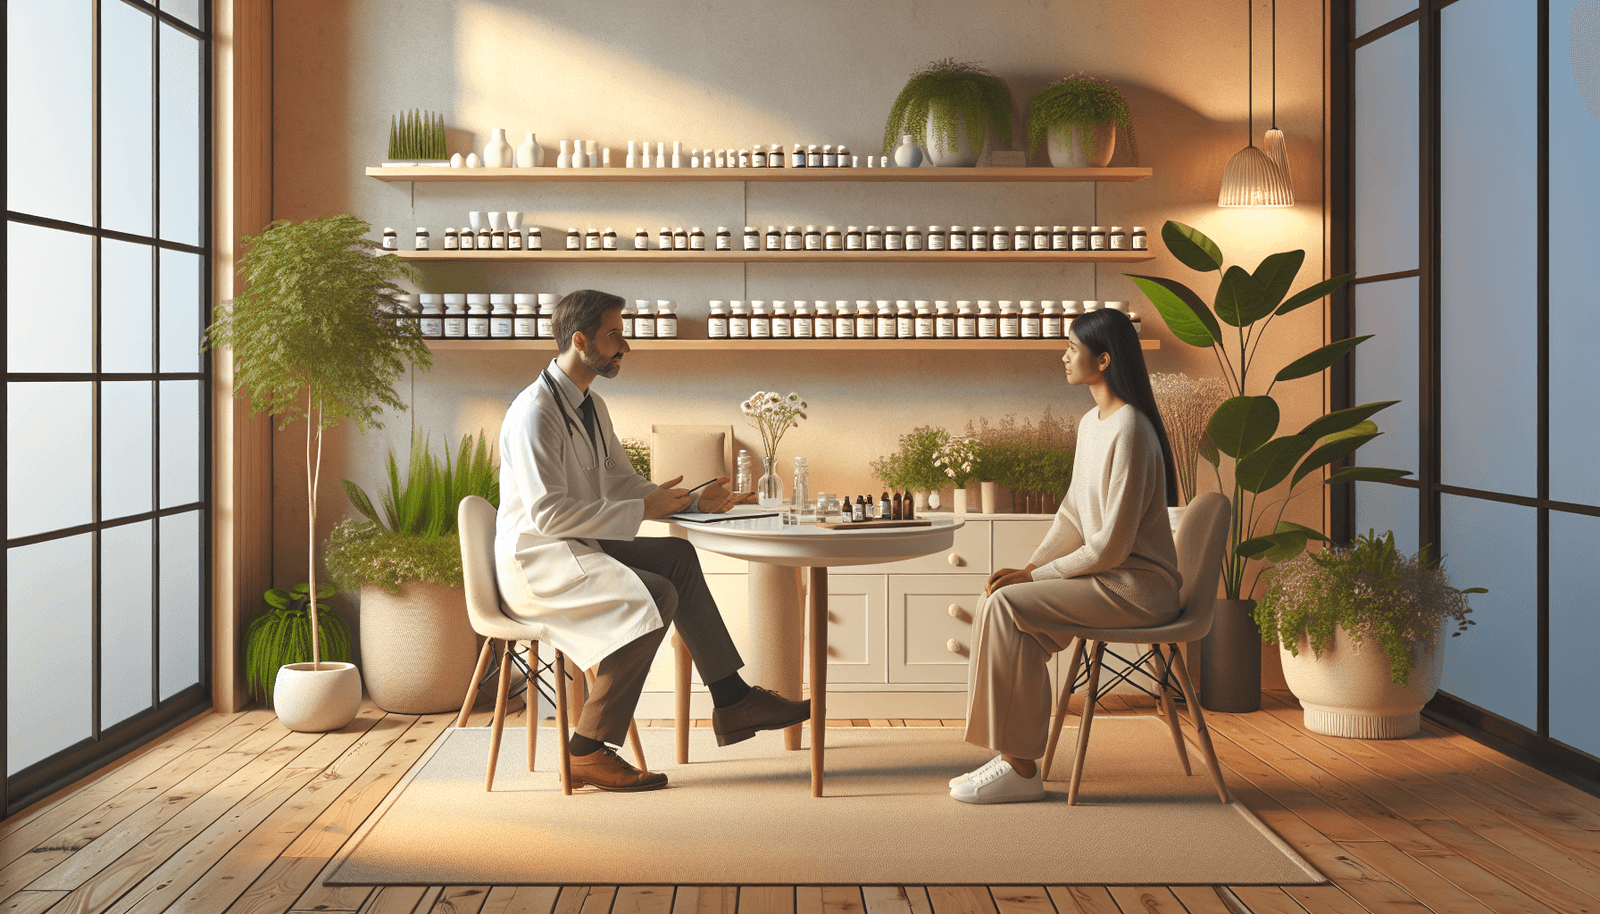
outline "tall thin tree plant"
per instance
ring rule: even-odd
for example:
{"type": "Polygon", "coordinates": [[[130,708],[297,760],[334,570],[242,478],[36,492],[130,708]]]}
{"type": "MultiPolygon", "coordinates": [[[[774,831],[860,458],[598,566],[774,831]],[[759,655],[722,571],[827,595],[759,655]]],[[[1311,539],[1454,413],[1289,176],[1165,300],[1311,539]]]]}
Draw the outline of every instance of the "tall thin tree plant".
{"type": "MultiPolygon", "coordinates": [[[[309,611],[313,633],[318,631],[316,520],[323,433],[349,418],[364,432],[382,427],[382,411],[406,409],[393,385],[411,364],[426,370],[432,366],[429,351],[416,325],[393,317],[403,291],[394,280],[419,278],[416,269],[393,255],[378,255],[378,246],[367,238],[371,226],[354,216],[340,215],[297,223],[277,220],[258,235],[242,238],[246,250],[239,269],[247,288],[232,300],[216,307],[207,343],[213,349],[231,347],[235,373],[235,394],[248,397],[254,411],[276,415],[280,431],[302,418],[307,422],[305,454],[308,506],[309,611]]],[[[313,669],[321,665],[320,637],[312,637],[313,669]]]]}

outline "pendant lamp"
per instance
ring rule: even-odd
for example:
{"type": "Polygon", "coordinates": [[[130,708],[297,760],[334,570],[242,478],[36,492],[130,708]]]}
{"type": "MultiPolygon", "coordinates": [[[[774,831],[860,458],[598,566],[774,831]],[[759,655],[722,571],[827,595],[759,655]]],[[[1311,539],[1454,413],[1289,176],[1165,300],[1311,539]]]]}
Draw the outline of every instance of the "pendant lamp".
{"type": "Polygon", "coordinates": [[[1268,157],[1278,166],[1288,190],[1288,204],[1293,205],[1293,189],[1292,174],[1289,165],[1285,134],[1278,127],[1276,121],[1276,0],[1272,2],[1272,125],[1264,136],[1262,148],[1268,157]]]}
{"type": "Polygon", "coordinates": [[[1283,172],[1269,156],[1254,144],[1253,111],[1253,0],[1247,0],[1247,26],[1250,32],[1247,44],[1250,65],[1247,71],[1247,89],[1249,96],[1247,107],[1247,131],[1248,145],[1230,159],[1225,168],[1218,203],[1220,207],[1280,207],[1293,205],[1292,190],[1283,172]]]}

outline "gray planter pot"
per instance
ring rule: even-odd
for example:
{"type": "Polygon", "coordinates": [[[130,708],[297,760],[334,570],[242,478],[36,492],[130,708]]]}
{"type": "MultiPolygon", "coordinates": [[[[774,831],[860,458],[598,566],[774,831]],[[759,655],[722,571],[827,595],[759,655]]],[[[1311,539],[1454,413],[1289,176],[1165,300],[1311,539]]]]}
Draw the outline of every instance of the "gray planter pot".
{"type": "Polygon", "coordinates": [[[1259,709],[1261,693],[1261,638],[1253,617],[1255,601],[1218,599],[1215,604],[1215,616],[1211,630],[1202,640],[1200,700],[1204,710],[1233,713],[1248,713],[1259,709]]]}

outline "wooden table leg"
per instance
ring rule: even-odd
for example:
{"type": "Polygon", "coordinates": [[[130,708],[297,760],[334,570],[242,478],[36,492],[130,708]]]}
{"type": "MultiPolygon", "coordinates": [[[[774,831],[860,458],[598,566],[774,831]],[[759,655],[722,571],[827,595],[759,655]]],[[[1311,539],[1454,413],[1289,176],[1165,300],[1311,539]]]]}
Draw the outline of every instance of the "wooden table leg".
{"type": "MultiPolygon", "coordinates": [[[[806,614],[801,598],[801,568],[750,562],[747,586],[750,627],[748,644],[742,652],[747,663],[742,675],[752,684],[765,687],[790,700],[801,700],[805,666],[805,638],[806,614]]],[[[788,749],[800,749],[800,725],[785,730],[784,742],[788,749]]]]}
{"type": "Polygon", "coordinates": [[[672,637],[675,653],[675,735],[677,764],[684,765],[688,763],[689,719],[690,709],[690,682],[692,662],[687,646],[674,630],[672,637]]]}
{"type": "Polygon", "coordinates": [[[808,568],[808,609],[810,625],[811,719],[811,774],[812,796],[819,797],[823,796],[824,754],[824,741],[826,713],[827,645],[827,567],[808,568]]]}

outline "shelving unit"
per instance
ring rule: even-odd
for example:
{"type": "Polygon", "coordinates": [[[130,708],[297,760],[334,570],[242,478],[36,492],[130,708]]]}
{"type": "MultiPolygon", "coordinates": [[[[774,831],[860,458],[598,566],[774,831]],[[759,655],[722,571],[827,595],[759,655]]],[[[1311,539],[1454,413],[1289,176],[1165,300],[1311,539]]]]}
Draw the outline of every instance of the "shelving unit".
{"type": "Polygon", "coordinates": [[[773,182],[810,183],[849,182],[898,183],[1087,182],[1115,183],[1139,181],[1151,177],[1154,170],[1145,167],[1099,168],[1003,167],[933,168],[670,168],[658,169],[624,168],[456,168],[432,166],[368,166],[365,173],[370,177],[391,182],[525,182],[590,183],[773,182]]]}
{"type": "MultiPolygon", "coordinates": [[[[963,339],[959,340],[895,339],[833,339],[772,339],[759,341],[710,339],[631,339],[627,342],[632,350],[702,351],[706,350],[764,352],[802,350],[819,351],[962,351],[985,350],[1001,352],[1024,350],[1063,351],[1066,340],[1020,339],[963,339]]],[[[427,340],[428,349],[436,352],[452,351],[554,350],[554,341],[545,339],[485,340],[427,340]]],[[[1141,339],[1141,348],[1148,351],[1160,349],[1160,340],[1141,339]]]]}
{"type": "Polygon", "coordinates": [[[915,251],[911,252],[897,251],[675,251],[653,250],[578,251],[556,250],[528,251],[401,251],[392,252],[403,260],[425,262],[481,262],[512,261],[528,263],[581,262],[604,263],[682,263],[687,264],[726,263],[791,263],[814,262],[843,263],[898,262],[904,263],[977,262],[1135,263],[1153,260],[1156,254],[1148,251],[1086,252],[1054,251],[915,251]]]}

